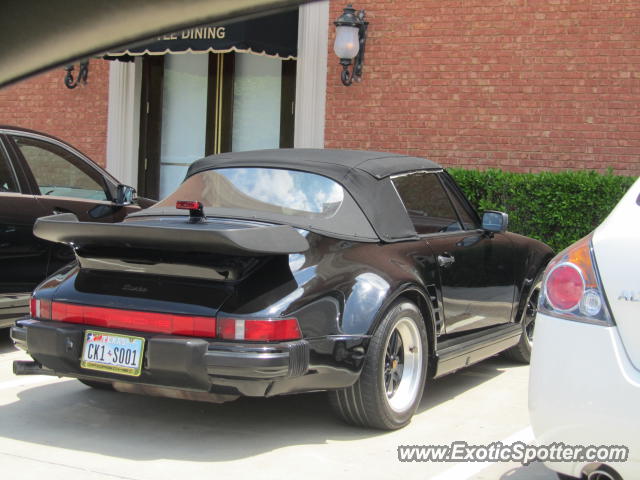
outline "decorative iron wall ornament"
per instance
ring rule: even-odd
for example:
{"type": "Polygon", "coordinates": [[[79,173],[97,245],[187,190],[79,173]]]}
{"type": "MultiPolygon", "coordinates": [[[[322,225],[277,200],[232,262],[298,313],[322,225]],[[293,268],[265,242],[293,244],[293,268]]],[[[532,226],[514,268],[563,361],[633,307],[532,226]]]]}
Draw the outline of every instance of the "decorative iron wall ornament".
{"type": "Polygon", "coordinates": [[[78,76],[74,79],[73,73],[75,68],[73,64],[65,67],[66,74],[64,79],[64,83],[67,88],[72,89],[76,88],[81,82],[84,85],[86,85],[88,77],[89,69],[89,60],[84,61],[80,62],[78,76]]]}

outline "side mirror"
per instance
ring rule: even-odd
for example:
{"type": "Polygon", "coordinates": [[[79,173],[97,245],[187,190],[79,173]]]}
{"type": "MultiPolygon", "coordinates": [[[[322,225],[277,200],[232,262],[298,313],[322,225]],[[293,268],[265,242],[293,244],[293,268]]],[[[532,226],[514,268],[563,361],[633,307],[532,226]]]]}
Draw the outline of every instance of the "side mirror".
{"type": "Polygon", "coordinates": [[[132,187],[122,184],[117,185],[116,197],[115,202],[116,206],[124,206],[129,205],[133,203],[135,199],[136,190],[132,187]]]}
{"type": "Polygon", "coordinates": [[[508,214],[502,212],[494,211],[487,211],[483,214],[482,223],[482,228],[486,231],[490,232],[501,233],[506,231],[508,226],[508,214]]]}

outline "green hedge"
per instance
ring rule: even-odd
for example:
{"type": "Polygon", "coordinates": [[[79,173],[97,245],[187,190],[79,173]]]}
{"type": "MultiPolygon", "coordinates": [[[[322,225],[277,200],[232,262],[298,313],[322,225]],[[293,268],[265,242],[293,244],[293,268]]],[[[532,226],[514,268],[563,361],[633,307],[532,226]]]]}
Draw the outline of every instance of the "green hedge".
{"type": "Polygon", "coordinates": [[[500,210],[509,214],[510,231],[538,239],[550,245],[554,250],[559,251],[586,235],[604,220],[608,214],[636,179],[632,177],[597,173],[593,171],[569,171],[557,173],[548,172],[533,174],[508,172],[494,169],[483,171],[456,169],[448,170],[479,212],[487,210],[500,210]]]}

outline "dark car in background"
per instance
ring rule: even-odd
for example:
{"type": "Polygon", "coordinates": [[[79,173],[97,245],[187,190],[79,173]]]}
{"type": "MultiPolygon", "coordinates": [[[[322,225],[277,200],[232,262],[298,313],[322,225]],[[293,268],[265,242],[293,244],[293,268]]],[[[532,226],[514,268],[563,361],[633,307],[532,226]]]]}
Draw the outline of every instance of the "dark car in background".
{"type": "Polygon", "coordinates": [[[485,212],[482,221],[444,168],[428,160],[387,153],[301,149],[286,149],[222,154],[195,161],[178,190],[154,206],[128,216],[121,224],[88,223],[71,213],[40,218],[33,231],[41,239],[72,247],[77,260],[39,285],[31,300],[31,318],[18,321],[11,331],[12,339],[35,360],[14,362],[15,374],[43,374],[74,377],[93,387],[215,401],[233,400],[239,396],[267,396],[328,389],[332,405],[343,419],[356,425],[386,429],[397,429],[409,423],[421,399],[426,379],[444,375],[500,352],[525,363],[529,360],[540,275],[553,253],[549,247],[533,239],[506,232],[508,216],[499,212],[485,212]]]}
{"type": "Polygon", "coordinates": [[[154,203],[142,198],[135,199],[133,188],[122,185],[103,169],[77,150],[59,139],[38,132],[0,125],[0,328],[9,326],[17,319],[28,313],[28,303],[32,290],[45,278],[75,258],[72,249],[66,246],[46,241],[35,237],[32,232],[35,221],[39,217],[62,213],[72,213],[84,221],[107,222],[119,222],[128,214],[154,203]]]}

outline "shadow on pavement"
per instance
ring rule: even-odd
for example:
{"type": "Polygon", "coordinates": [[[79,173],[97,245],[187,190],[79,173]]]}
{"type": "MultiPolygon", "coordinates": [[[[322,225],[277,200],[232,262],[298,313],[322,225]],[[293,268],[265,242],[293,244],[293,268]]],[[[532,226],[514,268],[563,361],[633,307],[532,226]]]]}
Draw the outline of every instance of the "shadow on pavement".
{"type": "Polygon", "coordinates": [[[428,381],[425,390],[422,400],[417,412],[420,413],[453,398],[466,391],[487,381],[502,374],[505,369],[521,366],[500,356],[495,356],[481,362],[448,375],[437,379],[428,381]]]}
{"type": "Polygon", "coordinates": [[[26,442],[137,460],[168,459],[215,462],[245,458],[293,445],[322,444],[329,440],[346,441],[369,437],[380,432],[355,429],[343,424],[332,415],[324,394],[310,394],[266,399],[256,398],[242,398],[234,402],[219,405],[95,390],[88,388],[74,380],[25,389],[18,394],[19,401],[0,407],[0,436],[26,442]]]}
{"type": "MultiPolygon", "coordinates": [[[[27,388],[18,394],[19,401],[0,406],[0,437],[123,458],[142,460],[159,459],[178,459],[188,461],[226,461],[249,457],[293,445],[325,444],[329,441],[352,441],[384,434],[378,431],[355,428],[342,423],[332,414],[325,393],[316,393],[269,398],[243,398],[227,404],[212,404],[93,390],[74,380],[27,388]]],[[[500,374],[502,369],[514,365],[501,359],[493,358],[460,372],[432,382],[428,386],[418,414],[500,374]]]]}
{"type": "Polygon", "coordinates": [[[543,464],[539,462],[535,462],[525,466],[520,466],[512,469],[502,474],[499,480],[553,480],[557,478],[556,474],[549,469],[543,464]]]}

